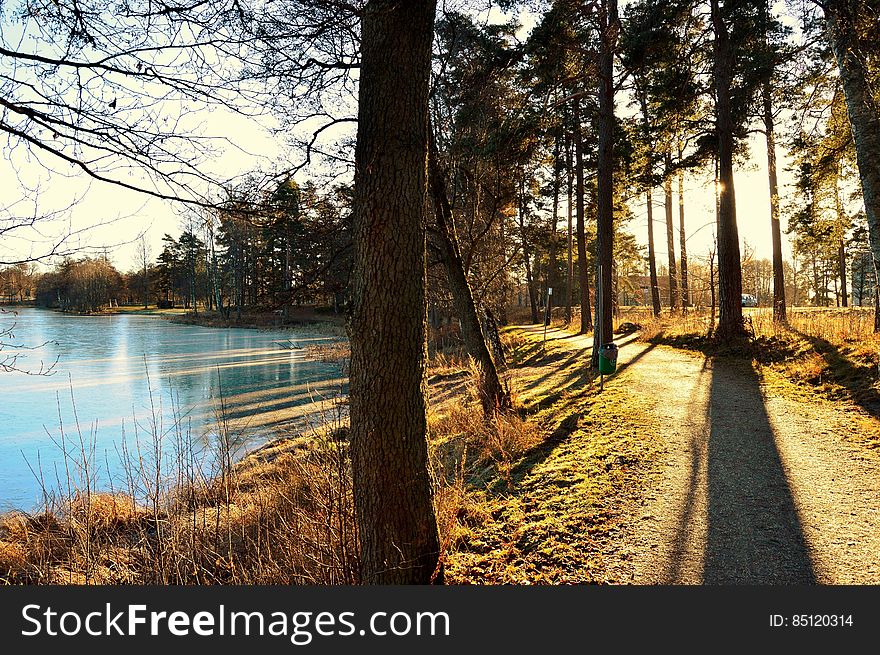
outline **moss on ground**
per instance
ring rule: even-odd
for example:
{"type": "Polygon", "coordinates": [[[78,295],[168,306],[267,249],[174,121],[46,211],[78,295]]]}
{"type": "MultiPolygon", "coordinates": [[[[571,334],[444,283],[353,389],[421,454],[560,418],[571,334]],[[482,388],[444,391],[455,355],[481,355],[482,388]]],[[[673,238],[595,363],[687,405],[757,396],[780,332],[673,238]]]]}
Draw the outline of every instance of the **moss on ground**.
{"type": "Polygon", "coordinates": [[[629,392],[623,385],[608,384],[601,394],[587,369],[589,352],[583,338],[554,339],[544,348],[536,337],[518,329],[507,332],[508,342],[513,343],[514,383],[519,392],[519,405],[527,420],[541,427],[542,440],[511,463],[508,476],[500,476],[479,487],[471,485],[453,533],[452,546],[447,562],[449,582],[488,584],[612,583],[601,555],[620,524],[622,499],[647,485],[665,444],[645,400],[629,392]]]}

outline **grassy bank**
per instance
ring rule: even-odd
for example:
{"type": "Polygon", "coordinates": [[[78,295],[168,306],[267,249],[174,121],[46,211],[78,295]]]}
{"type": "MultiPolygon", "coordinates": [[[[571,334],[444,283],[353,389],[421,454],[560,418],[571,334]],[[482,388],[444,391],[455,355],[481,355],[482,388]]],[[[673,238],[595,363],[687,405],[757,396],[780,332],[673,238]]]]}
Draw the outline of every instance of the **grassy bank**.
{"type": "Polygon", "coordinates": [[[273,310],[260,311],[248,310],[239,315],[235,311],[231,311],[228,316],[219,312],[200,309],[197,313],[185,308],[158,308],[154,305],[145,308],[141,305],[124,305],[105,308],[98,312],[84,313],[80,315],[93,316],[132,315],[139,316],[155,316],[182,324],[221,328],[272,329],[289,329],[319,326],[323,330],[344,336],[345,317],[326,308],[310,307],[292,307],[286,316],[273,310]]]}
{"type": "MultiPolygon", "coordinates": [[[[504,333],[511,369],[505,374],[515,394],[517,411],[485,422],[481,415],[470,361],[454,348],[434,355],[429,373],[431,460],[437,482],[436,504],[449,582],[464,584],[535,582],[607,582],[599,547],[614,531],[622,498],[644,486],[663,443],[648,415],[624,389],[609,390],[600,398],[585,366],[586,338],[560,338],[543,347],[538,331],[514,328],[504,333]]],[[[184,456],[170,476],[174,483],[162,485],[147,458],[138,459],[130,474],[138,493],[96,493],[83,484],[35,514],[11,513],[0,522],[0,579],[10,583],[234,584],[349,583],[358,581],[357,539],[352,504],[345,410],[343,405],[330,407],[322,427],[305,434],[289,434],[234,464],[220,455],[210,475],[196,475],[184,456]]]]}
{"type": "Polygon", "coordinates": [[[310,307],[293,307],[286,316],[276,311],[243,311],[240,317],[234,310],[227,316],[219,312],[200,310],[197,314],[190,311],[170,310],[178,313],[168,316],[170,320],[184,324],[223,328],[274,329],[284,329],[320,325],[342,335],[344,331],[345,318],[343,314],[337,314],[325,309],[310,307]]]}
{"type": "MultiPolygon", "coordinates": [[[[498,445],[485,457],[495,465],[488,475],[476,468],[460,477],[457,502],[446,508],[446,516],[455,508],[455,519],[447,526],[449,578],[453,583],[480,584],[566,584],[618,582],[603,557],[619,529],[627,500],[642,493],[656,472],[658,458],[664,447],[663,437],[644,402],[621,385],[608,385],[601,395],[588,366],[590,338],[552,331],[547,348],[542,346],[541,331],[512,330],[505,335],[513,347],[512,385],[517,391],[518,421],[493,440],[498,445]]],[[[452,411],[439,424],[449,432],[449,425],[466,423],[460,412],[452,411]]],[[[493,443],[492,437],[480,442],[493,443]]]]}

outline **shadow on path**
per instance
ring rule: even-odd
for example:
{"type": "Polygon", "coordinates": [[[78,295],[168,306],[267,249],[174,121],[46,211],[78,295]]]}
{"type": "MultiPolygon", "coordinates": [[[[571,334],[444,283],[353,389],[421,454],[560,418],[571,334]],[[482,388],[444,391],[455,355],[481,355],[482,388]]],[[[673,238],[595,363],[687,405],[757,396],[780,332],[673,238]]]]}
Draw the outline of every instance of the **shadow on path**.
{"type": "Polygon", "coordinates": [[[715,361],[710,366],[711,380],[704,427],[695,426],[691,444],[692,463],[690,480],[667,576],[667,582],[689,582],[679,578],[688,548],[699,547],[698,524],[693,518],[700,505],[705,506],[706,518],[702,578],[703,584],[816,584],[816,575],[796,506],[775,441],[756,372],[749,363],[715,361]]]}
{"type": "MultiPolygon", "coordinates": [[[[692,429],[689,442],[690,462],[687,484],[687,494],[681,510],[675,537],[664,577],[665,583],[682,583],[688,581],[690,547],[696,537],[694,533],[698,530],[699,515],[702,509],[701,496],[705,482],[707,453],[706,448],[707,435],[705,429],[708,419],[705,415],[703,425],[692,429]]],[[[711,375],[709,360],[705,359],[695,381],[693,390],[688,401],[688,406],[692,411],[703,410],[700,406],[703,383],[706,375],[711,375]]]]}

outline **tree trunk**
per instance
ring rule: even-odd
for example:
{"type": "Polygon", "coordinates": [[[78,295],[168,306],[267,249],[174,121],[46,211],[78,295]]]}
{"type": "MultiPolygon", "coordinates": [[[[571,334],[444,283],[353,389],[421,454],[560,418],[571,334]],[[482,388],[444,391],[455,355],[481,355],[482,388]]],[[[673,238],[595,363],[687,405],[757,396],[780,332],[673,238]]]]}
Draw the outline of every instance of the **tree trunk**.
{"type": "Polygon", "coordinates": [[[770,198],[770,217],[772,244],[773,283],[773,320],[779,324],[785,324],[787,320],[783,260],[781,242],[781,232],[779,212],[779,201],[776,160],[774,123],[770,90],[769,85],[765,83],[763,87],[763,116],[767,145],[768,171],[770,198]]]}
{"type": "Polygon", "coordinates": [[[653,315],[656,317],[660,315],[661,311],[659,288],[657,274],[653,225],[653,209],[652,192],[649,187],[646,192],[647,215],[648,225],[648,256],[651,296],[653,315]]]}
{"type": "Polygon", "coordinates": [[[352,310],[349,326],[351,349],[350,392],[351,450],[354,496],[361,550],[362,580],[369,584],[411,584],[443,581],[428,464],[426,399],[425,394],[426,330],[426,278],[425,233],[427,192],[426,167],[428,151],[427,108],[435,0],[423,0],[401,3],[390,0],[373,0],[366,5],[363,18],[353,220],[355,251],[352,279],[352,310]]]}
{"type": "Polygon", "coordinates": [[[732,59],[728,31],[717,0],[711,0],[711,10],[714,33],[714,82],[716,94],[716,131],[718,140],[719,194],[718,236],[719,319],[716,337],[723,342],[745,336],[742,309],[742,279],[740,251],[736,215],[733,164],[735,141],[731,103],[732,59]]]}
{"type": "Polygon", "coordinates": [[[878,316],[880,316],[880,284],[875,282],[873,298],[874,303],[875,323],[875,332],[877,331],[876,324],[877,324],[878,316]]]}
{"type": "MultiPolygon", "coordinates": [[[[690,305],[690,295],[688,273],[688,264],[686,240],[684,192],[683,173],[679,170],[678,177],[678,195],[679,217],[679,234],[681,259],[680,263],[681,277],[681,307],[684,312],[690,305]]],[[[681,152],[679,152],[679,159],[681,159],[681,152]]]]}
{"type": "Polygon", "coordinates": [[[671,166],[671,154],[667,151],[665,159],[667,173],[664,182],[664,202],[668,258],[669,296],[669,302],[671,313],[676,314],[678,305],[677,267],[674,246],[674,240],[672,179],[671,175],[668,171],[671,166]]]}
{"type": "Polygon", "coordinates": [[[567,185],[567,275],[565,319],[566,325],[570,325],[572,318],[572,311],[574,287],[573,282],[574,269],[573,254],[573,209],[572,205],[573,197],[573,183],[574,177],[571,171],[571,155],[570,148],[567,147],[566,151],[567,167],[566,165],[567,185]]]}
{"type": "MultiPolygon", "coordinates": [[[[880,114],[868,82],[869,78],[864,56],[860,51],[855,25],[857,17],[852,14],[853,3],[842,0],[832,0],[823,5],[832,50],[838,65],[854,141],[868,226],[870,247],[872,254],[875,276],[880,280],[880,166],[880,114]]],[[[880,332],[880,314],[875,314],[874,332],[880,332]]]]}
{"type": "Polygon", "coordinates": [[[489,416],[499,409],[510,408],[510,399],[501,382],[484,334],[461,256],[443,171],[441,170],[433,140],[429,133],[430,144],[428,166],[430,191],[433,201],[437,228],[434,232],[436,243],[442,254],[442,261],[446,271],[454,306],[461,323],[462,338],[469,354],[477,363],[480,369],[480,381],[479,394],[484,413],[489,416]]]}
{"type": "Polygon", "coordinates": [[[709,257],[710,289],[710,301],[711,305],[709,327],[708,333],[711,337],[714,333],[715,325],[716,307],[717,303],[716,296],[715,273],[715,250],[711,250],[709,257]]]}
{"type": "Polygon", "coordinates": [[[603,344],[613,341],[613,240],[614,236],[613,213],[614,183],[614,87],[613,64],[619,28],[618,19],[617,0],[604,0],[602,4],[604,11],[604,22],[600,40],[600,53],[597,184],[597,266],[596,325],[594,332],[592,355],[592,367],[598,368],[599,349],[603,344]]]}
{"type": "Polygon", "coordinates": [[[546,295],[547,309],[545,313],[547,324],[552,320],[553,298],[555,293],[558,298],[560,291],[558,287],[558,260],[557,231],[561,173],[560,142],[558,134],[554,146],[554,171],[552,215],[550,229],[549,267],[546,284],[548,288],[554,290],[546,295]]]}
{"type": "Polygon", "coordinates": [[[535,324],[539,322],[539,317],[530,256],[528,241],[525,226],[525,188],[524,179],[521,177],[519,186],[520,188],[518,219],[521,235],[523,263],[526,275],[527,290],[529,301],[531,316],[531,323],[535,324]]]}
{"type": "Polygon", "coordinates": [[[846,253],[844,236],[846,219],[841,200],[839,184],[840,178],[840,170],[839,163],[835,165],[834,178],[835,208],[839,232],[838,243],[838,275],[840,282],[839,296],[840,300],[840,306],[844,307],[848,307],[847,275],[846,274],[846,253]]]}
{"type": "Polygon", "coordinates": [[[578,261],[579,270],[581,318],[580,333],[585,334],[591,331],[593,327],[590,306],[589,276],[587,264],[587,255],[585,231],[583,150],[580,115],[580,98],[574,101],[574,128],[575,148],[577,235],[578,261]]]}
{"type": "Polygon", "coordinates": [[[865,286],[865,279],[864,260],[860,253],[859,258],[859,274],[858,279],[859,303],[859,307],[862,307],[863,305],[865,286]]]}

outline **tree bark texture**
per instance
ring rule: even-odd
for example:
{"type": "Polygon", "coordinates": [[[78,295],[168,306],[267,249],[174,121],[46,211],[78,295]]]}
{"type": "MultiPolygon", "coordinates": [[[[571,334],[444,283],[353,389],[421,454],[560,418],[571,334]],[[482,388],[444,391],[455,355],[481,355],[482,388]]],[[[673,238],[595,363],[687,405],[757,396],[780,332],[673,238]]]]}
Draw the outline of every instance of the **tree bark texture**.
{"type": "Polygon", "coordinates": [[[600,54],[597,183],[597,252],[596,313],[592,355],[592,367],[598,368],[599,347],[613,340],[613,249],[614,227],[613,223],[614,175],[614,77],[613,64],[619,28],[617,5],[617,0],[604,0],[602,4],[603,28],[600,37],[600,54]]]}
{"type": "Polygon", "coordinates": [[[741,259],[736,214],[733,166],[733,159],[735,143],[731,99],[732,68],[733,64],[728,30],[719,0],[711,0],[711,11],[714,34],[714,83],[716,95],[716,131],[718,140],[719,204],[717,249],[718,254],[719,304],[719,321],[715,336],[723,341],[745,336],[742,308],[742,282],[741,259]]]}
{"type": "MultiPolygon", "coordinates": [[[[835,0],[824,3],[827,32],[840,74],[840,80],[844,91],[855,148],[868,226],[870,247],[876,279],[880,279],[880,164],[880,114],[869,84],[869,78],[864,56],[860,52],[855,26],[857,16],[852,15],[854,3],[844,0],[835,0]]],[[[880,332],[880,313],[875,313],[874,332],[880,332]]]]}
{"type": "Polygon", "coordinates": [[[554,294],[557,298],[560,293],[558,281],[558,247],[557,243],[558,231],[558,221],[562,163],[560,155],[560,137],[556,135],[554,149],[554,171],[552,216],[550,227],[549,267],[546,284],[548,288],[553,289],[552,293],[547,293],[547,309],[545,313],[547,323],[552,322],[552,311],[554,304],[554,294]]]}
{"type": "Polygon", "coordinates": [[[651,298],[653,313],[655,317],[660,315],[661,311],[659,288],[657,275],[653,219],[653,207],[652,192],[649,187],[646,192],[647,217],[648,225],[648,258],[651,298]]]}
{"type": "MultiPolygon", "coordinates": [[[[672,181],[671,174],[667,173],[664,183],[664,203],[668,258],[669,302],[671,313],[677,313],[679,296],[677,281],[678,277],[674,243],[673,204],[672,181]]],[[[671,156],[667,153],[666,157],[667,171],[671,165],[671,156]]]]}
{"type": "Polygon", "coordinates": [[[573,279],[574,272],[573,257],[573,179],[571,168],[571,158],[570,139],[566,149],[567,202],[567,273],[565,318],[566,326],[570,324],[572,320],[573,290],[574,290],[573,279]]]}
{"type": "Polygon", "coordinates": [[[480,379],[479,394],[484,413],[491,416],[497,410],[510,408],[510,399],[502,384],[482,329],[472,291],[465,270],[454,225],[454,220],[445,181],[432,138],[429,153],[429,184],[434,206],[436,225],[434,232],[435,242],[440,251],[455,309],[461,323],[461,335],[468,352],[480,367],[480,379]]]}
{"type": "Polygon", "coordinates": [[[770,198],[770,217],[772,244],[773,286],[773,318],[776,323],[783,324],[787,321],[783,259],[782,255],[778,184],[775,145],[775,134],[771,95],[769,86],[765,84],[762,91],[763,95],[763,116],[767,145],[768,171],[770,198]]]}
{"type": "Polygon", "coordinates": [[[678,177],[679,236],[680,242],[680,261],[681,283],[681,307],[684,312],[690,305],[690,301],[688,271],[688,261],[686,241],[684,189],[683,173],[679,170],[678,177]]]}
{"type": "Polygon", "coordinates": [[[427,157],[428,153],[427,106],[435,0],[415,0],[405,3],[386,0],[369,1],[362,19],[362,54],[355,175],[354,222],[355,255],[352,280],[350,403],[352,472],[360,543],[363,582],[370,584],[415,584],[441,581],[440,552],[428,466],[425,372],[426,350],[426,263],[427,157]]]}
{"type": "Polygon", "coordinates": [[[526,203],[525,188],[525,174],[523,171],[519,186],[519,199],[518,220],[520,231],[522,250],[522,256],[523,264],[526,275],[526,283],[530,309],[531,323],[536,324],[539,320],[534,276],[532,271],[531,256],[528,238],[525,225],[526,203]]]}
{"type": "Polygon", "coordinates": [[[574,128],[575,150],[576,188],[577,242],[580,291],[580,299],[581,318],[580,334],[586,334],[593,329],[590,305],[589,273],[587,262],[587,254],[585,229],[583,146],[582,142],[580,112],[580,99],[574,99],[574,128]]]}

